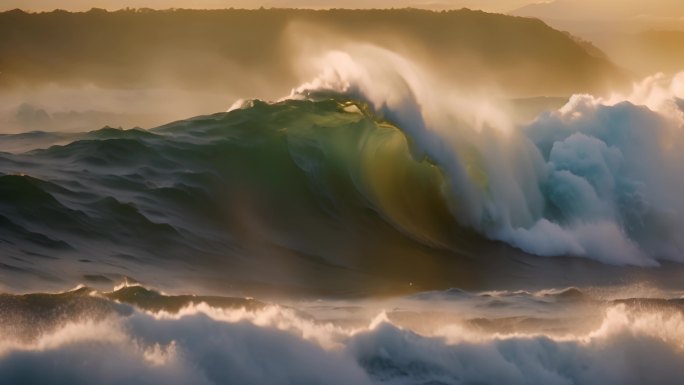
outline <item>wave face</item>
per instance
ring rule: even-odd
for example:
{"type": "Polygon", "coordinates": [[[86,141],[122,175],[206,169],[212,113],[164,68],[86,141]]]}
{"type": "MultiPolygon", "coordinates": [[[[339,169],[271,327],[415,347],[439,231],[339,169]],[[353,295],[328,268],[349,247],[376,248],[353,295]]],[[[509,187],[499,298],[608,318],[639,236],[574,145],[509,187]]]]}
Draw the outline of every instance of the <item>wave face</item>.
{"type": "Polygon", "coordinates": [[[38,139],[46,147],[18,153],[3,153],[0,157],[0,222],[3,253],[8,256],[3,265],[7,287],[33,289],[30,277],[57,287],[83,281],[110,284],[127,277],[162,285],[184,276],[190,281],[226,283],[242,289],[251,285],[291,287],[294,291],[302,282],[315,281],[335,291],[363,278],[401,260],[406,264],[396,269],[414,270],[412,260],[437,266],[435,258],[446,258],[447,251],[481,242],[451,217],[443,194],[444,176],[438,167],[426,160],[418,161],[411,156],[406,136],[398,129],[362,113],[348,100],[307,101],[290,100],[272,104],[256,101],[241,109],[174,123],[150,131],[107,128],[66,137],[38,132],[0,137],[10,149],[38,139]]]}
{"type": "Polygon", "coordinates": [[[291,303],[287,306],[239,298],[165,295],[139,286],[126,286],[107,293],[84,287],[60,294],[0,295],[0,303],[4,311],[0,317],[0,379],[1,383],[52,384],[70,383],[221,384],[227,383],[258,384],[309,383],[320,384],[497,384],[641,384],[645,379],[661,384],[676,384],[681,382],[684,334],[681,299],[613,298],[611,293],[584,292],[574,288],[559,291],[470,293],[458,290],[430,292],[382,301],[323,301],[291,303]]]}

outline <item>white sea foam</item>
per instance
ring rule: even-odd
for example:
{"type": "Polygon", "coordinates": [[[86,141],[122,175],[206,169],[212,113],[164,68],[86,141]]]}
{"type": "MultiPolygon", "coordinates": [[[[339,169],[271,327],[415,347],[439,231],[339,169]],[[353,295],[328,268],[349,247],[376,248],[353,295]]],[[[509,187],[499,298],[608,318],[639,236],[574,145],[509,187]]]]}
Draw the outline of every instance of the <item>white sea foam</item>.
{"type": "Polygon", "coordinates": [[[684,72],[669,80],[658,74],[635,85],[632,94],[600,98],[587,95],[575,95],[560,110],[544,113],[527,126],[515,127],[502,108],[482,98],[466,96],[446,88],[409,60],[385,49],[368,45],[350,45],[341,50],[327,52],[315,60],[318,76],[294,90],[290,97],[301,98],[323,92],[338,92],[366,102],[378,116],[396,123],[412,140],[414,154],[418,159],[428,155],[446,174],[448,195],[454,216],[463,224],[472,227],[490,238],[504,241],[530,253],[546,256],[565,255],[584,256],[612,264],[655,266],[658,259],[683,260],[684,238],[676,229],[684,223],[684,202],[678,192],[684,187],[683,157],[678,149],[684,145],[684,115],[681,98],[684,91],[684,72]]]}
{"type": "Polygon", "coordinates": [[[186,307],[178,313],[151,313],[136,311],[127,315],[116,315],[100,321],[72,321],[30,342],[14,342],[6,338],[0,343],[0,383],[81,384],[91,383],[106,384],[136,383],[141,384],[280,384],[303,383],[328,384],[371,384],[376,383],[409,384],[439,383],[444,384],[640,384],[647,378],[650,383],[677,384],[684,372],[680,362],[684,357],[684,320],[680,311],[660,311],[644,312],[621,305],[609,306],[603,310],[602,321],[588,333],[568,333],[558,336],[519,333],[501,334],[473,328],[452,319],[435,328],[420,333],[396,323],[384,311],[369,319],[364,327],[350,327],[298,313],[289,308],[274,305],[255,310],[211,308],[203,303],[186,307]]]}

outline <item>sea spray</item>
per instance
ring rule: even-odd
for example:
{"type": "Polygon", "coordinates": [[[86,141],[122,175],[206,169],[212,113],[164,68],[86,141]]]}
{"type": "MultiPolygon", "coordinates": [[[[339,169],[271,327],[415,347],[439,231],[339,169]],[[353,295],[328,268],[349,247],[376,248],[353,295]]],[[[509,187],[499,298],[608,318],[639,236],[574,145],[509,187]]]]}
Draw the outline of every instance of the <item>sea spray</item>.
{"type": "Polygon", "coordinates": [[[415,158],[427,157],[444,171],[447,197],[452,213],[461,224],[475,229],[490,238],[504,241],[529,253],[546,256],[559,255],[586,256],[606,263],[654,266],[657,259],[681,260],[684,241],[675,230],[684,220],[684,207],[677,193],[684,184],[684,175],[678,167],[682,160],[675,148],[681,148],[684,114],[681,108],[681,74],[670,80],[657,76],[635,85],[633,95],[606,99],[582,95],[573,96],[561,110],[544,113],[528,126],[513,127],[497,107],[461,96],[447,89],[407,59],[385,49],[368,45],[350,45],[346,51],[330,51],[319,58],[320,76],[294,90],[291,97],[314,97],[318,94],[335,92],[368,104],[378,117],[393,122],[408,136],[415,158]]]}

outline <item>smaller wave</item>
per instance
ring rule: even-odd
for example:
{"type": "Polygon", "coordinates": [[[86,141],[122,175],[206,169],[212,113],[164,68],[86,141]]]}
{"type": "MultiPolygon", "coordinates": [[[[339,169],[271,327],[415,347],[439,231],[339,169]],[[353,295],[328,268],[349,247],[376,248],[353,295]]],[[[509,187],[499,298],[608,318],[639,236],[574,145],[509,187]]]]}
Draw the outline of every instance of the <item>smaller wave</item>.
{"type": "MultiPolygon", "coordinates": [[[[511,384],[639,384],[645,379],[662,384],[678,384],[684,372],[680,364],[684,357],[683,312],[667,307],[645,309],[634,304],[603,301],[590,309],[596,321],[589,329],[574,327],[561,332],[541,332],[552,320],[539,311],[526,317],[500,317],[470,318],[456,306],[445,308],[443,301],[414,297],[374,303],[366,301],[341,303],[331,302],[299,303],[286,306],[247,299],[188,295],[167,295],[139,285],[125,285],[111,292],[100,292],[84,287],[57,294],[0,295],[0,383],[89,383],[114,384],[129,381],[156,384],[217,384],[229,382],[268,384],[298,383],[363,384],[397,383],[410,384],[506,383],[511,384]],[[16,332],[22,323],[34,326],[32,335],[16,332]],[[382,311],[378,306],[396,306],[393,311],[382,311]]],[[[452,300],[455,304],[475,298],[483,300],[490,298],[472,292],[467,299],[452,300]]],[[[567,303],[567,314],[577,313],[577,304],[567,303]]],[[[515,294],[519,301],[528,295],[515,294]]]]}

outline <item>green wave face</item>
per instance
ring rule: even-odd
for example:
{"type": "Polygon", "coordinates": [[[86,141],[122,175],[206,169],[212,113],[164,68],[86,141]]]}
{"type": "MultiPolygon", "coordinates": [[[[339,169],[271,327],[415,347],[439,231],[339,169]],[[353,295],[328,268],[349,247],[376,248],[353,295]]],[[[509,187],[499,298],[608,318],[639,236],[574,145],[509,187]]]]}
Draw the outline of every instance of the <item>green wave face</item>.
{"type": "Polygon", "coordinates": [[[157,283],[158,270],[187,271],[185,279],[211,285],[233,284],[286,286],[305,291],[310,284],[336,291],[370,282],[380,288],[399,280],[405,285],[412,281],[439,282],[441,259],[454,258],[453,251],[466,249],[480,238],[459,227],[448,211],[441,171],[427,160],[413,158],[406,136],[396,127],[376,120],[348,101],[288,101],[270,104],[254,100],[249,107],[174,123],[150,131],[106,129],[83,134],[69,144],[17,154],[3,154],[0,159],[1,187],[0,224],[8,250],[20,261],[15,268],[22,273],[7,282],[21,286],[21,275],[42,279],[104,283],[131,276],[131,271],[150,271],[144,282],[157,283]],[[31,253],[56,258],[48,273],[30,270],[29,263],[31,253]]]}
{"type": "Polygon", "coordinates": [[[247,201],[253,201],[260,210],[272,210],[277,218],[308,218],[314,222],[329,220],[354,222],[367,215],[368,210],[378,214],[393,226],[411,238],[430,246],[448,247],[457,226],[449,214],[444,197],[444,182],[440,170],[425,159],[413,159],[407,139],[399,129],[387,123],[381,123],[362,113],[354,105],[330,100],[317,102],[305,101],[289,101],[271,105],[257,101],[248,109],[235,110],[224,115],[216,115],[204,120],[195,120],[182,126],[174,125],[160,128],[155,132],[185,141],[192,142],[200,139],[199,145],[218,146],[212,169],[221,170],[223,178],[228,178],[230,201],[238,201],[234,194],[245,193],[247,201]]]}

